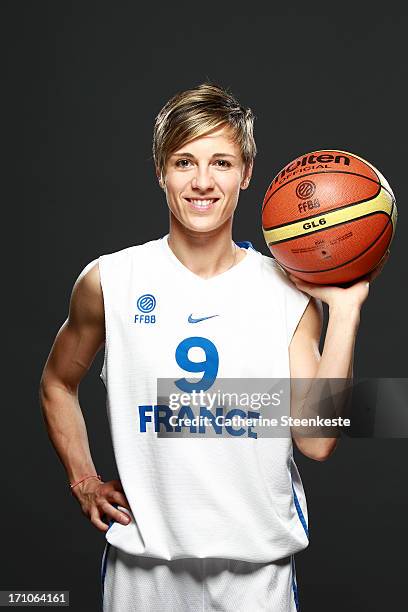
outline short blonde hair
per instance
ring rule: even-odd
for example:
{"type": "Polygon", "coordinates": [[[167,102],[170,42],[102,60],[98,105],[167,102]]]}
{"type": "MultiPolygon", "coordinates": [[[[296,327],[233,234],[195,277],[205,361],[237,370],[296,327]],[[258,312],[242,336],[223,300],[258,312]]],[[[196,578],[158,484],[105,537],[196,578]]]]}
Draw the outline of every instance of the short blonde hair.
{"type": "Polygon", "coordinates": [[[225,124],[231,126],[234,141],[239,145],[244,163],[248,166],[254,160],[257,151],[253,133],[254,116],[251,109],[241,106],[231,92],[217,85],[206,82],[192,89],[180,92],[173,96],[160,111],[155,120],[153,136],[153,159],[159,175],[163,178],[163,173],[169,156],[185,143],[195,138],[203,136],[214,129],[225,124]]]}

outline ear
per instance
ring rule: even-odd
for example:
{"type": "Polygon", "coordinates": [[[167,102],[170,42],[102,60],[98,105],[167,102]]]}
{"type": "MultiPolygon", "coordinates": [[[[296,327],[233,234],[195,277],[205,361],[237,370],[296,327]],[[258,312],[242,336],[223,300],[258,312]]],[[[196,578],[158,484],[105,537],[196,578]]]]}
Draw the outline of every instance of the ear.
{"type": "Polygon", "coordinates": [[[249,185],[251,179],[253,168],[253,161],[252,161],[248,164],[246,164],[243,177],[241,183],[241,189],[247,189],[249,185]]]}
{"type": "Polygon", "coordinates": [[[162,180],[161,178],[161,174],[158,168],[156,166],[156,176],[158,180],[160,187],[164,189],[164,185],[162,180]]]}

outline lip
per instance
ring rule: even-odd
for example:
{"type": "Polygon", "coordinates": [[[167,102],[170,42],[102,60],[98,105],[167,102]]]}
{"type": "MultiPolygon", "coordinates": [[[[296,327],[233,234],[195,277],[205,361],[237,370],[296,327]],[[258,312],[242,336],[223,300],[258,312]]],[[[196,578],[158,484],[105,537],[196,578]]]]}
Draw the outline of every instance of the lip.
{"type": "Polygon", "coordinates": [[[200,212],[201,213],[206,212],[213,209],[215,205],[219,200],[221,198],[216,198],[206,197],[208,198],[199,197],[189,198],[183,197],[183,198],[188,204],[190,209],[196,212],[200,212]],[[201,206],[197,205],[192,201],[194,200],[201,200],[199,201],[207,200],[211,200],[211,203],[205,206],[201,206]]]}

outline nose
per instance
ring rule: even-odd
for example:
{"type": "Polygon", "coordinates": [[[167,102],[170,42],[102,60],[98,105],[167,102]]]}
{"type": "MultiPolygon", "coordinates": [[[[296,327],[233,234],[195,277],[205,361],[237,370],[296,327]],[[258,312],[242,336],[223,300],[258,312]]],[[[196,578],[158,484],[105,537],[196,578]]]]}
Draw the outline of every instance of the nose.
{"type": "Polygon", "coordinates": [[[192,188],[197,189],[201,191],[205,191],[214,188],[215,182],[210,170],[207,168],[202,167],[202,168],[197,167],[195,174],[192,180],[192,188]]]}

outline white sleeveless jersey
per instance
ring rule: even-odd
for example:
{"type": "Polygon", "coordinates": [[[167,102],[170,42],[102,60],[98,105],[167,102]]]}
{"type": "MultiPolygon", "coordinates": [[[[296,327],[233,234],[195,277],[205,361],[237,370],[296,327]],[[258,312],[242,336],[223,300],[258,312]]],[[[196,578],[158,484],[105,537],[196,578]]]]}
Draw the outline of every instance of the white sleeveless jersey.
{"type": "Polygon", "coordinates": [[[274,260],[256,251],[249,242],[237,244],[246,248],[246,256],[229,270],[209,279],[200,278],[180,262],[168,246],[167,236],[98,257],[104,302],[106,334],[104,363],[100,375],[107,390],[107,410],[118,474],[131,509],[131,522],[126,526],[114,521],[106,533],[106,541],[127,553],[170,560],[181,558],[227,558],[253,562],[272,562],[302,550],[308,545],[307,510],[303,487],[294,461],[291,438],[197,439],[193,437],[177,439],[159,438],[153,426],[153,408],[157,400],[157,378],[189,379],[195,376],[177,355],[177,348],[185,346],[186,340],[206,351],[206,346],[214,347],[218,363],[217,378],[290,378],[288,345],[310,298],[297,289],[274,260]],[[152,419],[141,419],[148,413],[152,419]]]}

